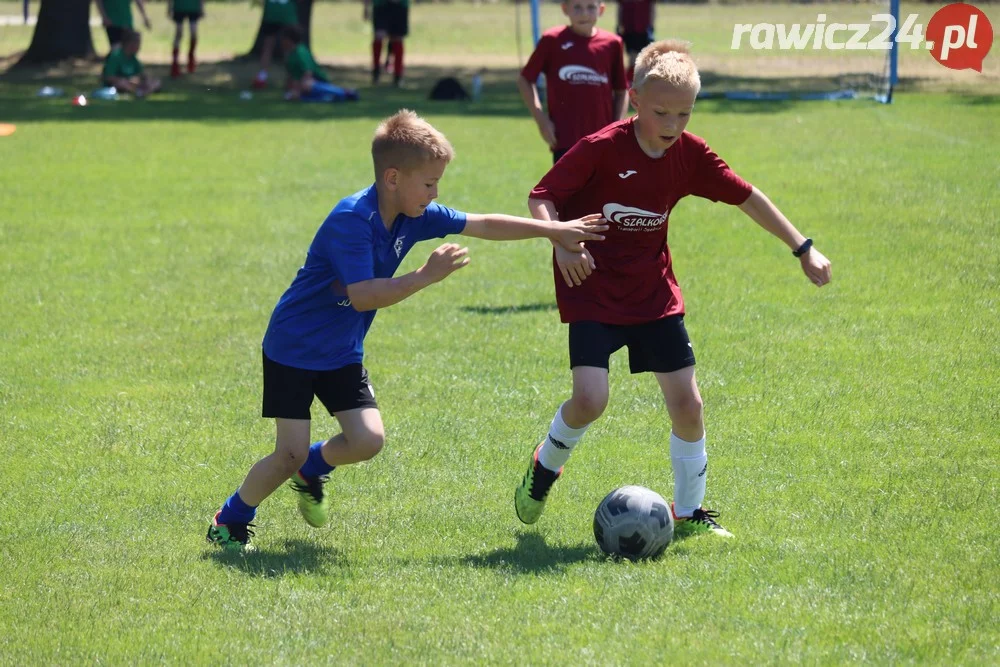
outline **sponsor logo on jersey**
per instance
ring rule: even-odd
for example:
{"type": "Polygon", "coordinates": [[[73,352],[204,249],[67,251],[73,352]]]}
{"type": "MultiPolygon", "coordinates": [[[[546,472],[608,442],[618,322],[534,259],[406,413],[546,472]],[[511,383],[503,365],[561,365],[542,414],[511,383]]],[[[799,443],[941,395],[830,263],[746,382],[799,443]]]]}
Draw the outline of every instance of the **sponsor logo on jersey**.
{"type": "Polygon", "coordinates": [[[564,81],[574,84],[603,85],[608,83],[608,77],[595,71],[591,68],[579,65],[566,65],[559,69],[559,78],[564,81]]]}
{"type": "Polygon", "coordinates": [[[669,214],[669,210],[662,213],[658,213],[634,207],[625,206],[617,203],[607,203],[603,208],[603,214],[605,218],[616,226],[620,231],[639,232],[657,231],[663,228],[669,214]]]}

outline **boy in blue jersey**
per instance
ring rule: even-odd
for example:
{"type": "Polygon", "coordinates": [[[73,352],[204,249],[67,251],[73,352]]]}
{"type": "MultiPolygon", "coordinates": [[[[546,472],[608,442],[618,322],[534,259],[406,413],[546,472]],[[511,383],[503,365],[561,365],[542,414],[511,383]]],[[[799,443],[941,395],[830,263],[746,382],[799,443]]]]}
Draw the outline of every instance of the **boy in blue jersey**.
{"type": "Polygon", "coordinates": [[[552,222],[494,214],[467,214],[436,204],[438,183],[454,153],[448,139],[413,112],[404,109],[380,124],[371,143],[376,179],[373,185],[340,201],[317,231],[303,265],[275,308],[263,340],[263,417],[276,419],[276,450],[253,466],[238,490],[228,499],[210,523],[206,539],[231,551],[249,551],[256,507],[287,480],[298,495],[298,506],[305,520],[315,528],[327,523],[329,501],[323,487],[333,468],[373,458],[384,446],[384,428],[363,358],[363,343],[377,309],[395,304],[468,264],[467,249],[451,242],[438,247],[420,269],[398,277],[392,276],[414,243],[455,233],[494,241],[545,237],[573,252],[581,252],[581,242],[604,238],[597,233],[608,229],[598,214],[567,222],[552,222]],[[342,432],[331,439],[310,444],[310,408],[315,395],[338,421],[342,432]]]}

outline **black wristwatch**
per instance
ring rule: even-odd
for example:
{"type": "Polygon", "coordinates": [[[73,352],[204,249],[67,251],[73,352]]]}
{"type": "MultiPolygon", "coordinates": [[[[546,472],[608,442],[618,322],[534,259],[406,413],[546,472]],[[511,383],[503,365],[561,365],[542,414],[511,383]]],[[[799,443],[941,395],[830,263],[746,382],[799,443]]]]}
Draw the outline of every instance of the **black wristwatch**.
{"type": "Polygon", "coordinates": [[[792,254],[796,257],[800,257],[810,250],[813,244],[813,240],[811,238],[807,238],[792,254]]]}

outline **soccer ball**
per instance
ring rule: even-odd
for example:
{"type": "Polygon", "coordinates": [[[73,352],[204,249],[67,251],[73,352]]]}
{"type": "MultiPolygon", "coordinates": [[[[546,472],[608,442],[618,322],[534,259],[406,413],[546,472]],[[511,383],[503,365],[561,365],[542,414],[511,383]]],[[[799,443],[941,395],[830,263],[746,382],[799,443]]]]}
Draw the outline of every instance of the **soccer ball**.
{"type": "Polygon", "coordinates": [[[602,501],[596,510],[593,525],[596,541],[605,554],[634,560],[655,558],[661,555],[671,541],[674,533],[674,523],[669,504],[656,492],[642,486],[625,486],[612,491],[602,501]]]}

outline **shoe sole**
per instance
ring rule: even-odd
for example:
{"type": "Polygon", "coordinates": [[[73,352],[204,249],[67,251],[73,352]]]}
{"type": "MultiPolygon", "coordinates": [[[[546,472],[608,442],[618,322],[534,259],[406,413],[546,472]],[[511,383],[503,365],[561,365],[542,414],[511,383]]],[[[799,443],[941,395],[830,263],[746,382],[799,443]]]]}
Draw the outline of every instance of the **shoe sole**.
{"type": "Polygon", "coordinates": [[[526,520],[521,514],[517,500],[517,491],[515,491],[514,499],[514,503],[515,513],[518,519],[525,525],[532,525],[536,523],[540,519],[541,513],[536,517],[532,520],[526,520]]]}

